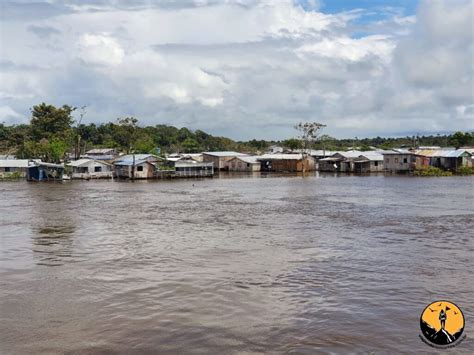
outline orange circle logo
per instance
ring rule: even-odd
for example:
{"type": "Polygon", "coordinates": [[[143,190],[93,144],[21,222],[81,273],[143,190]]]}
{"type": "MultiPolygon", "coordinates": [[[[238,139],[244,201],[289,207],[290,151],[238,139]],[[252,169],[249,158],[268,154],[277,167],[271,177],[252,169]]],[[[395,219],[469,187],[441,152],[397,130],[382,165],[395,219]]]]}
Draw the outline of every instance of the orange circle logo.
{"type": "Polygon", "coordinates": [[[450,345],[460,338],[464,330],[465,321],[464,316],[460,308],[452,302],[442,300],[436,301],[428,305],[421,314],[420,323],[421,330],[423,335],[430,343],[438,345],[450,345]]]}

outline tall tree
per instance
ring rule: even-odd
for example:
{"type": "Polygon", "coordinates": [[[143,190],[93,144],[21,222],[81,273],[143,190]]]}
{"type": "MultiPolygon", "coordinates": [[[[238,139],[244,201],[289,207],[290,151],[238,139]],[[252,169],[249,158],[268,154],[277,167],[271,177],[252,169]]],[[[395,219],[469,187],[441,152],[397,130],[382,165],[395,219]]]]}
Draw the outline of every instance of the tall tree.
{"type": "Polygon", "coordinates": [[[31,129],[31,135],[34,140],[38,141],[44,138],[49,139],[56,137],[66,138],[70,136],[71,125],[73,124],[74,120],[71,113],[77,108],[65,105],[57,109],[55,106],[42,103],[31,108],[32,116],[30,123],[31,129]]]}
{"type": "Polygon", "coordinates": [[[326,125],[316,122],[301,122],[294,127],[300,132],[300,137],[302,144],[302,165],[303,177],[305,172],[305,165],[304,161],[308,154],[308,150],[313,147],[314,143],[317,139],[320,132],[326,125]]]}
{"type": "Polygon", "coordinates": [[[123,118],[117,118],[117,125],[115,135],[115,140],[123,150],[124,150],[128,153],[132,152],[135,143],[137,139],[138,119],[131,117],[127,117],[123,118]]]}

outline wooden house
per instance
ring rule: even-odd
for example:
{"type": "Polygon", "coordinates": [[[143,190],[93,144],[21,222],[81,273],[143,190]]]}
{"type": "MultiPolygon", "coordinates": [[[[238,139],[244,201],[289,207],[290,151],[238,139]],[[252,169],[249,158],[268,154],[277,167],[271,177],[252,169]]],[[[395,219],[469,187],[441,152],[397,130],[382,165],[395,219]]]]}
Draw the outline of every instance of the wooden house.
{"type": "Polygon", "coordinates": [[[27,171],[27,181],[63,181],[64,165],[60,164],[56,164],[35,161],[32,165],[28,166],[27,171]]]}
{"type": "Polygon", "coordinates": [[[230,160],[236,157],[247,156],[246,154],[230,151],[221,151],[217,152],[207,152],[203,153],[203,162],[207,163],[211,163],[215,164],[213,165],[215,170],[224,170],[228,168],[227,164],[226,163],[230,160]]]}
{"type": "Polygon", "coordinates": [[[381,153],[371,151],[363,152],[358,158],[354,159],[354,173],[362,173],[381,172],[384,170],[383,157],[381,153]]]}
{"type": "Polygon", "coordinates": [[[27,173],[27,169],[29,165],[29,160],[9,159],[0,159],[0,178],[8,178],[15,177],[22,178],[26,177],[27,173]]]}
{"type": "Polygon", "coordinates": [[[319,159],[318,161],[319,171],[336,172],[353,172],[355,169],[355,159],[359,160],[361,155],[365,152],[354,150],[349,151],[343,151],[337,152],[328,157],[319,159]]]}
{"type": "Polygon", "coordinates": [[[87,151],[84,157],[84,158],[88,158],[96,160],[101,160],[112,161],[117,158],[118,155],[116,150],[112,148],[95,148],[97,149],[92,149],[87,151]]]}
{"type": "Polygon", "coordinates": [[[157,162],[161,160],[160,158],[154,155],[150,154],[129,154],[131,155],[126,155],[119,158],[114,162],[115,172],[115,176],[119,178],[140,179],[150,179],[155,177],[156,166],[157,162]]]}
{"type": "Polygon", "coordinates": [[[464,167],[472,167],[472,154],[468,150],[464,149],[425,149],[421,150],[417,150],[416,153],[429,159],[429,165],[435,167],[445,170],[456,172],[459,168],[464,167]]]}
{"type": "Polygon", "coordinates": [[[239,156],[232,159],[226,162],[227,170],[235,172],[255,172],[260,171],[261,165],[260,161],[256,160],[260,157],[254,156],[239,156]]]}
{"type": "Polygon", "coordinates": [[[113,178],[114,174],[114,166],[111,164],[104,161],[85,158],[74,161],[66,165],[71,167],[72,171],[71,176],[72,179],[88,179],[113,178]]]}
{"type": "Polygon", "coordinates": [[[414,152],[408,150],[396,149],[398,150],[387,151],[383,153],[384,161],[384,169],[391,172],[409,172],[429,166],[429,158],[419,155],[414,152]]]}
{"type": "Polygon", "coordinates": [[[303,159],[303,154],[266,154],[259,157],[258,158],[261,164],[261,171],[270,172],[303,172],[303,167],[306,172],[315,170],[316,164],[315,159],[309,155],[305,155],[303,159]]]}

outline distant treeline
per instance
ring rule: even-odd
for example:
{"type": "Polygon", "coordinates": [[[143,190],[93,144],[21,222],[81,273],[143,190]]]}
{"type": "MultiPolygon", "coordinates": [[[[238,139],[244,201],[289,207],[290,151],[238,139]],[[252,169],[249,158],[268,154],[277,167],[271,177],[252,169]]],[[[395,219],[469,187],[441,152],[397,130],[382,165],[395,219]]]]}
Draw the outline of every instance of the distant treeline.
{"type": "MultiPolygon", "coordinates": [[[[72,113],[77,109],[67,105],[59,107],[42,103],[31,108],[31,119],[29,124],[13,125],[8,126],[0,122],[0,154],[13,154],[20,158],[39,158],[45,161],[59,162],[70,152],[77,158],[87,150],[100,147],[113,148],[123,152],[156,153],[156,148],[160,148],[161,153],[181,152],[187,153],[222,150],[233,150],[250,153],[263,152],[271,145],[277,144],[289,149],[298,149],[301,143],[298,139],[292,138],[282,141],[251,140],[247,141],[237,141],[224,137],[213,136],[201,130],[192,131],[186,128],[177,128],[169,125],[141,126],[135,117],[120,118],[113,122],[102,124],[81,124],[82,119],[86,112],[82,109],[77,110],[80,118],[75,120],[72,113]]],[[[436,135],[415,137],[391,138],[337,139],[323,134],[314,144],[313,149],[342,150],[357,147],[362,150],[368,150],[372,147],[385,148],[420,146],[461,146],[474,145],[474,134],[470,132],[457,132],[452,135],[436,135]]]]}

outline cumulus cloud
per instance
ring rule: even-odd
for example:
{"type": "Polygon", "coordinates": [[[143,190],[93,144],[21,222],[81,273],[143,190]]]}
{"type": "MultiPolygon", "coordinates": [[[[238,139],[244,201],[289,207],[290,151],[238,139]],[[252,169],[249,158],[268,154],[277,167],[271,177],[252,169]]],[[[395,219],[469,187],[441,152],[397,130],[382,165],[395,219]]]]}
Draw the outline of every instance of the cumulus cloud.
{"type": "Polygon", "coordinates": [[[55,1],[29,3],[25,1],[6,2],[1,20],[0,105],[8,122],[20,121],[28,115],[28,108],[41,101],[79,106],[88,105],[87,120],[97,122],[114,120],[117,116],[134,115],[144,124],[165,123],[205,130],[239,139],[258,138],[280,139],[294,135],[292,125],[301,120],[316,120],[328,124],[327,133],[341,137],[408,134],[473,129],[473,14],[471,1],[421,1],[416,14],[404,15],[399,9],[385,8],[325,14],[319,1],[217,0],[154,1],[138,0],[91,0],[63,2],[55,1]],[[37,16],[16,16],[18,9],[39,11],[37,16]]]}
{"type": "Polygon", "coordinates": [[[121,63],[125,55],[124,51],[118,42],[114,38],[101,34],[93,34],[85,33],[79,40],[79,58],[83,60],[85,64],[109,66],[115,66],[121,63]]]}

